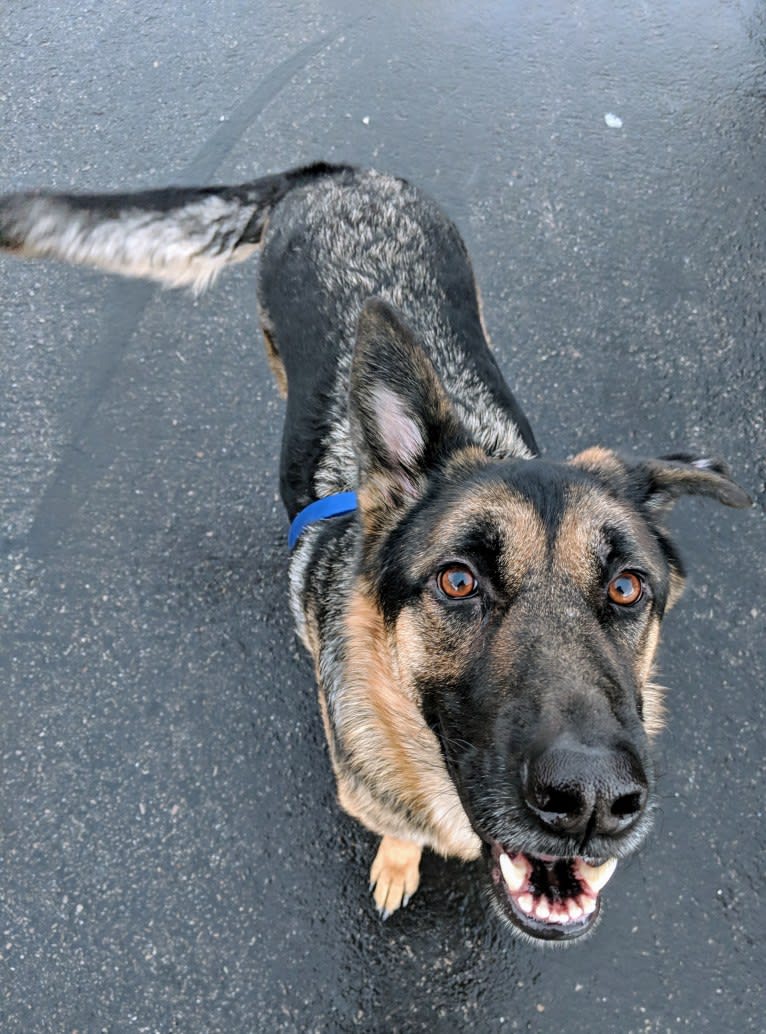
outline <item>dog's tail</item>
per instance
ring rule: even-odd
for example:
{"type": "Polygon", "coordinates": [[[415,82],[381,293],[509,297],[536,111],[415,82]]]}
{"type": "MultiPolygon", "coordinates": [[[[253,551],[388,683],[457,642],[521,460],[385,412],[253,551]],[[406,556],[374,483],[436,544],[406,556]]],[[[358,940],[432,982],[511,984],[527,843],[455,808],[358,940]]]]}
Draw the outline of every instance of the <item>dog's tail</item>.
{"type": "Polygon", "coordinates": [[[197,292],[204,290],[227,264],[241,261],[256,251],[271,210],[293,189],[324,177],[339,177],[353,172],[350,167],[320,163],[265,177],[238,186],[193,188],[177,187],[124,194],[82,195],[39,193],[12,194],[0,197],[0,248],[27,257],[51,257],[77,264],[89,265],[128,276],[145,277],[170,286],[190,286],[197,292]]]}

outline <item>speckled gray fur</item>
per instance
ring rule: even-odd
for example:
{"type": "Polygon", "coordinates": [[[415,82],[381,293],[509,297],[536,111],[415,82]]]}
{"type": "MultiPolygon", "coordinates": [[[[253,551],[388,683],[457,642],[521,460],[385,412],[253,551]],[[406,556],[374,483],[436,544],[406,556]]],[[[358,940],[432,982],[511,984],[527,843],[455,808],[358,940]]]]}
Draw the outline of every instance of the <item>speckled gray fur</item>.
{"type": "MultiPolygon", "coordinates": [[[[324,443],[323,458],[314,476],[317,497],[355,488],[357,471],[350,438],[347,399],[350,366],[359,313],[365,300],[375,294],[396,307],[405,317],[436,369],[463,424],[487,452],[498,457],[531,455],[512,419],[495,401],[473,366],[472,360],[444,316],[445,293],[436,273],[430,232],[434,226],[449,236],[456,251],[469,262],[457,231],[432,201],[412,186],[391,176],[369,171],[359,173],[351,186],[326,179],[320,186],[305,187],[289,195],[273,215],[264,239],[264,261],[268,260],[274,237],[291,240],[298,232],[307,249],[306,260],[318,271],[329,320],[339,333],[337,371],[330,403],[329,433],[324,443]]],[[[264,308],[269,311],[268,299],[264,299],[264,308]]]]}
{"type": "Polygon", "coordinates": [[[157,280],[171,287],[190,286],[198,293],[210,285],[227,263],[244,260],[256,250],[256,245],[239,242],[252,214],[252,207],[216,196],[208,196],[167,212],[125,208],[112,218],[104,219],[101,212],[79,208],[68,198],[29,195],[0,202],[1,235],[11,242],[19,241],[18,250],[27,257],[50,257],[73,263],[93,266],[122,274],[157,280]]]}

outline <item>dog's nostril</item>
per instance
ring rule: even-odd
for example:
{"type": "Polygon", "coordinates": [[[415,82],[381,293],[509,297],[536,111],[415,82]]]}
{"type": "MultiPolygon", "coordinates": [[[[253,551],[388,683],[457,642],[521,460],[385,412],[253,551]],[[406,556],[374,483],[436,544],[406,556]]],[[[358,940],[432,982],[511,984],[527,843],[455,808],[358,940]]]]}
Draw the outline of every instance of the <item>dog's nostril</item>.
{"type": "Polygon", "coordinates": [[[611,814],[619,818],[625,818],[636,814],[641,811],[643,804],[643,795],[639,792],[635,792],[622,795],[612,802],[611,810],[611,814]]]}
{"type": "Polygon", "coordinates": [[[536,795],[540,808],[544,811],[561,815],[569,815],[578,814],[582,811],[584,803],[580,794],[565,789],[547,788],[545,791],[536,795]]]}

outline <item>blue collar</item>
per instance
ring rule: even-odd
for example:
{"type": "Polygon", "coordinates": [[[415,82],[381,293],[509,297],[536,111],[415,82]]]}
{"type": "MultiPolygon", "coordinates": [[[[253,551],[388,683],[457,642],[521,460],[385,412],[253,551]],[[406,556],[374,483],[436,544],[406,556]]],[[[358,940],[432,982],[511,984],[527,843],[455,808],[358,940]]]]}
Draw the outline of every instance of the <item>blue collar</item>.
{"type": "Polygon", "coordinates": [[[333,517],[353,512],[357,509],[357,497],[355,492],[341,492],[320,499],[310,504],[298,513],[291,523],[288,535],[288,549],[292,551],[304,529],[311,524],[333,517]]]}

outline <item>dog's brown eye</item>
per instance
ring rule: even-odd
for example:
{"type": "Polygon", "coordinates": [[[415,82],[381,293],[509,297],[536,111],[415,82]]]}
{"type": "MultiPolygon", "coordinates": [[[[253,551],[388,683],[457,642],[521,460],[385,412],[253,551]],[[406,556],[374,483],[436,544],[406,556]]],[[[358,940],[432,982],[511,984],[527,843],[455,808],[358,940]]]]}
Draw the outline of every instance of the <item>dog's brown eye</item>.
{"type": "Polygon", "coordinates": [[[438,586],[449,598],[461,599],[473,595],[476,591],[478,584],[470,569],[463,565],[456,564],[445,569],[438,575],[438,586]]]}
{"type": "Polygon", "coordinates": [[[635,604],[641,597],[643,593],[643,584],[641,578],[633,572],[624,571],[610,581],[608,588],[608,594],[611,601],[622,606],[629,606],[635,604]]]}

